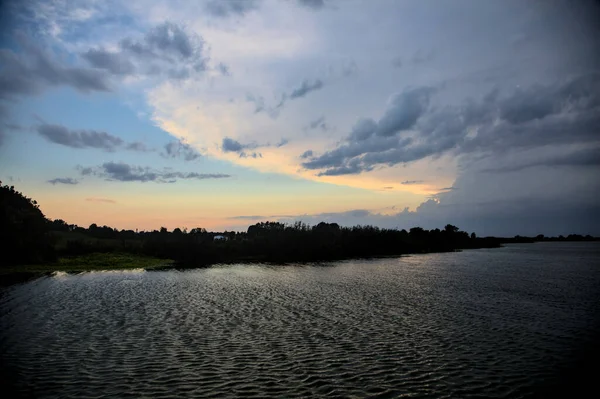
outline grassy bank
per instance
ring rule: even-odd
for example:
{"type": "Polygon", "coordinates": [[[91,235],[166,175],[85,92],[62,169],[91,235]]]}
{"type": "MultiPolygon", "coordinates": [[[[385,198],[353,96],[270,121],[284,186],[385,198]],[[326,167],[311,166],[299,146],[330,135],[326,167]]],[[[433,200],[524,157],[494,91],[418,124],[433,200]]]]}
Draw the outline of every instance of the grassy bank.
{"type": "Polygon", "coordinates": [[[83,255],[59,258],[58,262],[29,265],[19,265],[4,267],[0,268],[0,275],[5,275],[21,273],[32,274],[45,274],[59,271],[73,273],[90,271],[107,270],[148,269],[154,269],[172,265],[173,261],[148,256],[125,253],[92,253],[83,255]]]}

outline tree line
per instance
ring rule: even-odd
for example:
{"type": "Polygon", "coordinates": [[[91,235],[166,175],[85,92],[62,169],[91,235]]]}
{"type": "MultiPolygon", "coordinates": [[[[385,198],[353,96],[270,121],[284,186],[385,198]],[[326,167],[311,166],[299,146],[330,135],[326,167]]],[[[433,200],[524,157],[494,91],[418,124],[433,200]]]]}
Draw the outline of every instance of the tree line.
{"type": "MultiPolygon", "coordinates": [[[[551,239],[543,236],[533,238],[516,236],[510,239],[489,237],[481,238],[474,233],[469,234],[450,224],[441,229],[427,230],[417,226],[409,230],[387,229],[371,226],[342,227],[336,223],[321,223],[311,226],[301,222],[286,224],[274,221],[262,222],[249,226],[246,232],[209,232],[203,228],[184,229],[176,228],[171,231],[164,227],[151,231],[120,230],[106,226],[93,224],[86,228],[67,223],[61,219],[49,220],[43,215],[36,201],[25,196],[10,186],[2,186],[0,181],[0,206],[1,239],[6,249],[3,255],[4,263],[13,265],[33,263],[50,262],[59,257],[101,252],[124,252],[175,260],[179,266],[202,266],[217,263],[244,262],[298,262],[321,261],[352,258],[389,256],[416,253],[445,252],[463,249],[497,247],[506,242],[526,242],[551,239]]],[[[572,235],[561,239],[575,241],[593,238],[572,235]]]]}

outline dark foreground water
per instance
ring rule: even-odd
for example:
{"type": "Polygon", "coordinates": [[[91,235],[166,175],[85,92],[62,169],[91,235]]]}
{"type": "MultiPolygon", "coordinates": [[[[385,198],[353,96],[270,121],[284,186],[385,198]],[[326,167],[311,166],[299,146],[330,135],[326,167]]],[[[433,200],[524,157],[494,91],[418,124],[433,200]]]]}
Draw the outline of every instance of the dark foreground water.
{"type": "Polygon", "coordinates": [[[582,362],[591,353],[598,330],[600,279],[600,245],[591,243],[545,243],[457,253],[421,255],[391,259],[349,261],[313,266],[260,266],[244,265],[180,272],[116,272],[58,275],[3,289],[0,301],[2,391],[33,397],[347,397],[530,397],[569,392],[591,382],[582,362]]]}

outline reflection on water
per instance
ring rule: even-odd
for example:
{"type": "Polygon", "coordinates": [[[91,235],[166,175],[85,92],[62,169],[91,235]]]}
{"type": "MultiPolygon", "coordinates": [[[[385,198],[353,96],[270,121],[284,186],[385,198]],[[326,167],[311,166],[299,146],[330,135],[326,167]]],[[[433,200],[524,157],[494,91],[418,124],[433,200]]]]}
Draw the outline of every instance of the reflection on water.
{"type": "Polygon", "coordinates": [[[238,396],[277,397],[335,396],[340,397],[397,397],[405,393],[413,397],[525,397],[556,382],[556,373],[574,366],[575,353],[593,342],[597,329],[600,245],[587,243],[561,244],[546,243],[458,253],[421,255],[394,259],[347,261],[324,265],[278,266],[241,265],[189,271],[95,273],[59,275],[3,289],[0,306],[2,381],[25,396],[132,397],[234,397],[238,396]]]}

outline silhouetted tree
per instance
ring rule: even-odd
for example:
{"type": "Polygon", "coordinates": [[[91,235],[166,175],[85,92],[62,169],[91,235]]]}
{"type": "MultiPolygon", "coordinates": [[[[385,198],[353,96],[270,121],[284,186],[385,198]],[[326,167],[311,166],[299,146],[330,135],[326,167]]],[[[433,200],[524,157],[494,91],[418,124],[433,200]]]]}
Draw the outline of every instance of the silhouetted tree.
{"type": "Polygon", "coordinates": [[[3,185],[0,181],[0,242],[2,242],[2,264],[17,264],[36,263],[53,259],[55,255],[48,232],[50,224],[41,211],[36,201],[29,198],[17,191],[11,186],[3,185]]]}
{"type": "Polygon", "coordinates": [[[444,229],[444,231],[450,234],[453,234],[458,232],[459,230],[459,228],[450,224],[447,224],[444,229]]]}

